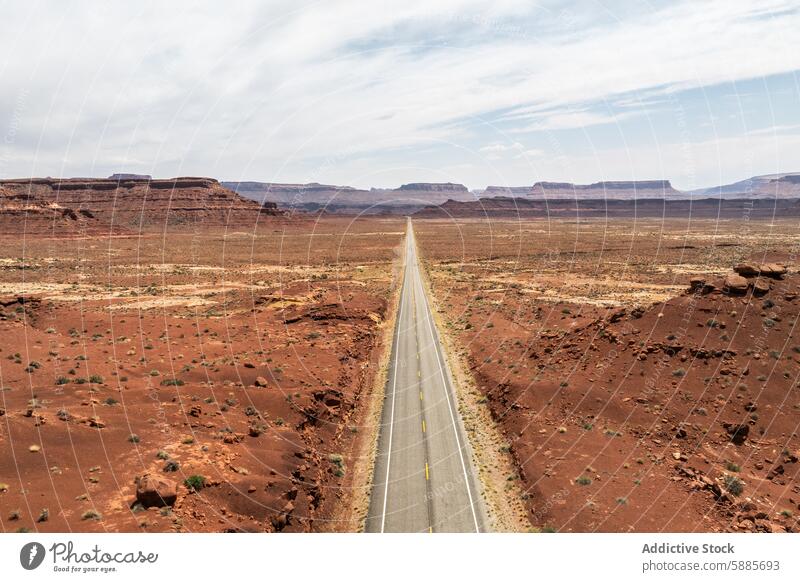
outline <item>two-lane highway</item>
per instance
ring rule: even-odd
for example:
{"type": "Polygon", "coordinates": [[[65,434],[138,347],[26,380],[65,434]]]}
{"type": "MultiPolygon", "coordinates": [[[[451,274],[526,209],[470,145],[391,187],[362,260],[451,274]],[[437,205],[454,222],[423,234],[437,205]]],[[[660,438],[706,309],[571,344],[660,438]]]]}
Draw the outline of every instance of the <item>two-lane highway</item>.
{"type": "Polygon", "coordinates": [[[445,358],[421,278],[412,223],[407,224],[404,274],[383,411],[372,493],[366,525],[367,532],[485,532],[486,517],[476,477],[445,358]]]}

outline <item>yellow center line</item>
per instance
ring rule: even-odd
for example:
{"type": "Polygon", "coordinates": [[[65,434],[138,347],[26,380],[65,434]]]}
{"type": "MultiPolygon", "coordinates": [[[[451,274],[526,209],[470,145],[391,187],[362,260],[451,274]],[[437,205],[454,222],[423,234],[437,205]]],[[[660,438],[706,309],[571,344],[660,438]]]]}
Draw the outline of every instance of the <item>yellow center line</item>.
{"type": "Polygon", "coordinates": [[[423,398],[423,394],[421,390],[420,392],[420,399],[422,402],[423,398]]]}
{"type": "Polygon", "coordinates": [[[425,420],[422,420],[422,430],[424,434],[426,431],[426,427],[425,420]]]}
{"type": "Polygon", "coordinates": [[[425,472],[426,480],[429,480],[429,469],[427,461],[425,464],[425,472]]]}

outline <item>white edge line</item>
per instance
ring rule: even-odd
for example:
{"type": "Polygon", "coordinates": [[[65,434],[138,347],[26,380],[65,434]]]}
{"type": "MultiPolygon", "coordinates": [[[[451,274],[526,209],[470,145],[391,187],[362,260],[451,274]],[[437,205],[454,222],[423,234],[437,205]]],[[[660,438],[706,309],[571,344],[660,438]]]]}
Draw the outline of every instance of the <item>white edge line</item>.
{"type": "Polygon", "coordinates": [[[407,268],[407,261],[408,249],[406,249],[406,258],[403,273],[403,281],[397,318],[397,333],[395,354],[392,384],[392,403],[390,419],[388,448],[384,498],[381,525],[381,533],[385,532],[385,526],[388,497],[389,473],[390,469],[393,433],[396,390],[396,382],[398,362],[397,361],[397,355],[399,352],[399,339],[402,320],[403,307],[405,299],[407,268]]]}
{"type": "MultiPolygon", "coordinates": [[[[469,478],[458,432],[458,430],[448,388],[448,383],[445,377],[443,368],[442,357],[439,352],[440,343],[434,330],[432,322],[432,312],[422,285],[420,276],[418,280],[426,306],[428,313],[428,321],[434,346],[445,393],[457,444],[466,486],[475,527],[476,533],[480,533],[480,530],[475,509],[475,504],[469,483],[469,478]]],[[[418,259],[414,262],[418,265],[418,259]]],[[[416,247],[415,240],[413,245],[416,247]]]]}

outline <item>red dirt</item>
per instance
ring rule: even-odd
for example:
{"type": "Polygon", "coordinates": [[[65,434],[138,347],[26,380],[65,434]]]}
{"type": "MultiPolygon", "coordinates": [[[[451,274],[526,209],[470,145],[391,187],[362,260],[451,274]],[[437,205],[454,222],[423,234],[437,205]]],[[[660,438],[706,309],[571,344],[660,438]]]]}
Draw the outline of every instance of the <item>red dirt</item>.
{"type": "Polygon", "coordinates": [[[402,234],[402,223],[329,221],[318,223],[293,221],[291,233],[261,229],[248,235],[209,229],[201,235],[171,234],[167,241],[159,236],[5,240],[0,310],[0,476],[0,521],[4,530],[71,531],[294,531],[353,530],[358,525],[340,511],[357,492],[351,488],[356,465],[370,460],[358,457],[362,441],[373,428],[361,426],[375,378],[391,281],[391,263],[402,234]],[[138,506],[135,479],[146,475],[162,479],[161,492],[178,485],[174,507],[138,506]],[[205,478],[205,486],[194,492],[184,480],[196,474],[205,478]],[[37,522],[44,509],[48,519],[37,522]]]}
{"type": "Polygon", "coordinates": [[[604,223],[562,224],[539,222],[419,222],[416,228],[449,329],[465,351],[465,359],[513,457],[524,500],[532,527],[565,531],[799,531],[796,515],[800,509],[800,439],[798,435],[800,335],[796,325],[800,312],[800,278],[794,264],[784,280],[769,280],[771,289],[762,296],[723,294],[721,278],[712,293],[688,292],[689,275],[679,272],[677,265],[724,274],[743,257],[787,261],[794,224],[717,224],[717,241],[737,240],[747,249],[704,244],[715,223],[604,223]],[[733,493],[739,478],[744,491],[733,493]]]}

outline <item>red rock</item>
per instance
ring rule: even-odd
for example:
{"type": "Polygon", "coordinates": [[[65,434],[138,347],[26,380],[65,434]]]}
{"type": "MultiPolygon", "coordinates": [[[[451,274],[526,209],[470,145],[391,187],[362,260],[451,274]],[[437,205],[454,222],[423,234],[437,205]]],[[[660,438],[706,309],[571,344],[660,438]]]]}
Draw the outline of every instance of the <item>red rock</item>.
{"type": "Polygon", "coordinates": [[[726,276],[723,284],[725,291],[730,294],[744,294],[748,288],[748,281],[743,276],[733,273],[726,276]]]}
{"type": "Polygon", "coordinates": [[[736,265],[733,269],[736,273],[742,276],[747,277],[756,277],[759,273],[759,266],[749,263],[741,263],[736,265]]]}
{"type": "Polygon", "coordinates": [[[146,508],[151,507],[173,506],[177,499],[178,489],[176,483],[163,477],[145,474],[135,478],[136,490],[136,500],[146,508]]]}
{"type": "Polygon", "coordinates": [[[760,270],[762,275],[768,277],[779,279],[789,271],[786,266],[781,264],[775,263],[768,263],[760,266],[760,270]]]}

